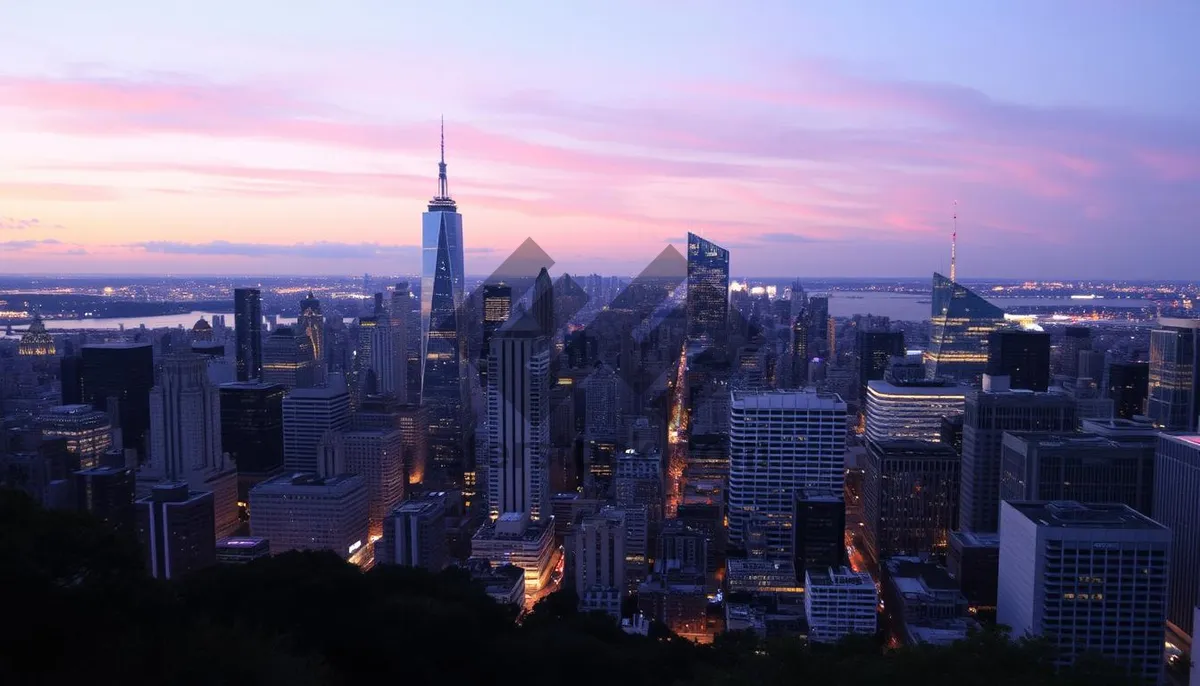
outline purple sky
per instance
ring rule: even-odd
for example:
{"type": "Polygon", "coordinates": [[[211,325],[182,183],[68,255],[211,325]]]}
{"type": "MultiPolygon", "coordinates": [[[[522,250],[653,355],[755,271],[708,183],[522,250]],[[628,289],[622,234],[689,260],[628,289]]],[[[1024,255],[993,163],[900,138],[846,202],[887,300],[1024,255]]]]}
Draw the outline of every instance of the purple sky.
{"type": "Polygon", "coordinates": [[[390,0],[153,2],[38,0],[0,9],[0,273],[403,273],[415,271],[421,211],[435,188],[438,117],[445,114],[451,190],[464,214],[468,273],[484,274],[530,236],[567,272],[633,273],[692,229],[730,249],[736,274],[788,276],[905,276],[947,268],[953,202],[959,204],[960,274],[965,277],[1198,278],[1200,218],[1200,3],[1054,0],[945,2],[603,2],[409,3],[390,0]]]}

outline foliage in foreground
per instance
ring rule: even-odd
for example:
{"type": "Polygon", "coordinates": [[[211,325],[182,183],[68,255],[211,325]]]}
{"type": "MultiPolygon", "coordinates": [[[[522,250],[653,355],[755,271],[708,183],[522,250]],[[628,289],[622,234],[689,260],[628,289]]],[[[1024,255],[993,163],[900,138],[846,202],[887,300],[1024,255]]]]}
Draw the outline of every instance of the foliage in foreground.
{"type": "Polygon", "coordinates": [[[908,648],[882,653],[870,642],[807,649],[793,640],[762,642],[748,634],[726,634],[711,646],[697,646],[671,635],[648,638],[625,635],[605,617],[578,614],[568,593],[542,601],[517,627],[512,611],[493,602],[458,569],[435,574],[408,568],[378,568],[365,574],[330,554],[288,554],[242,566],[211,569],[178,582],[164,583],[146,577],[137,549],[95,521],[77,515],[43,511],[21,493],[0,491],[0,658],[0,683],[244,684],[283,685],[389,683],[420,684],[484,683],[670,685],[920,684],[924,686],[1116,686],[1132,683],[1112,668],[1089,663],[1055,674],[1050,650],[1041,642],[1009,640],[998,632],[984,632],[949,648],[908,648]]]}

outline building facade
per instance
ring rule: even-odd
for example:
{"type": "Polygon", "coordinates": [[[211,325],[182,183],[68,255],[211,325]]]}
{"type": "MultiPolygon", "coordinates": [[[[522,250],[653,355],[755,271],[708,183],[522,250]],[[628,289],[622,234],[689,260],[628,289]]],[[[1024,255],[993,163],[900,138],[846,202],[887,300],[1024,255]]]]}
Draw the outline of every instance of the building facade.
{"type": "Polygon", "coordinates": [[[435,572],[441,571],[449,562],[447,547],[446,513],[443,503],[436,499],[415,499],[406,501],[389,513],[384,519],[382,537],[375,545],[375,559],[377,564],[390,564],[419,567],[435,572]]]}
{"type": "Polygon", "coordinates": [[[1192,636],[1196,628],[1193,624],[1193,608],[1200,604],[1200,584],[1187,581],[1200,579],[1200,496],[1200,435],[1162,435],[1159,439],[1156,452],[1153,518],[1173,532],[1173,554],[1171,560],[1171,578],[1175,580],[1170,589],[1167,620],[1181,633],[1192,636]]]}
{"type": "Polygon", "coordinates": [[[349,394],[343,385],[306,389],[295,389],[282,400],[284,469],[293,472],[317,472],[318,445],[326,433],[331,431],[338,432],[347,430],[351,420],[351,407],[349,394]]]}
{"type": "Polygon", "coordinates": [[[965,397],[969,389],[952,381],[940,380],[901,381],[896,380],[869,380],[866,388],[865,431],[868,438],[875,441],[899,439],[910,439],[940,442],[943,417],[958,417],[964,411],[965,397]]]}
{"type": "Polygon", "coordinates": [[[512,323],[510,327],[496,333],[491,342],[488,400],[489,459],[487,480],[489,513],[493,519],[507,512],[526,513],[535,521],[549,515],[549,454],[550,450],[549,381],[549,349],[547,340],[527,317],[512,323]]]}
{"type": "Polygon", "coordinates": [[[250,490],[250,528],[252,536],[269,540],[272,555],[294,550],[329,550],[348,560],[362,554],[364,547],[369,545],[368,526],[368,502],[366,482],[361,476],[347,474],[331,477],[323,477],[309,473],[287,473],[261,483],[250,490]]]}
{"type": "Polygon", "coordinates": [[[815,643],[835,643],[850,635],[873,635],[877,629],[877,616],[878,594],[874,582],[867,573],[854,572],[849,567],[831,568],[811,568],[805,571],[804,598],[805,612],[808,624],[809,641],[815,643]]]}
{"type": "Polygon", "coordinates": [[[1160,318],[1158,327],[1151,332],[1148,389],[1146,413],[1157,427],[1170,431],[1196,431],[1198,415],[1200,411],[1200,319],[1160,318]]]}
{"type": "Polygon", "coordinates": [[[235,323],[235,355],[237,380],[243,382],[260,378],[262,370],[262,327],[261,292],[255,288],[238,288],[234,290],[235,323]]]}
{"type": "Polygon", "coordinates": [[[947,548],[949,533],[956,521],[960,472],[960,457],[950,446],[926,441],[897,440],[893,441],[869,441],[863,487],[864,537],[868,553],[877,563],[896,555],[913,556],[943,554],[947,548]]]}

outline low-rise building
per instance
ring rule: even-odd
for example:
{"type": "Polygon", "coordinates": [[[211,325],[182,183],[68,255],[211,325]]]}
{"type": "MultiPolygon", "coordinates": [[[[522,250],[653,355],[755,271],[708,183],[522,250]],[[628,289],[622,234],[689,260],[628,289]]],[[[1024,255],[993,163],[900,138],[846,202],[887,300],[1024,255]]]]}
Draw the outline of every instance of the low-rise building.
{"type": "Polygon", "coordinates": [[[819,643],[833,643],[851,635],[870,635],[876,633],[878,596],[875,584],[867,573],[855,572],[848,567],[837,568],[810,568],[805,575],[805,614],[807,619],[809,641],[819,643]]]}

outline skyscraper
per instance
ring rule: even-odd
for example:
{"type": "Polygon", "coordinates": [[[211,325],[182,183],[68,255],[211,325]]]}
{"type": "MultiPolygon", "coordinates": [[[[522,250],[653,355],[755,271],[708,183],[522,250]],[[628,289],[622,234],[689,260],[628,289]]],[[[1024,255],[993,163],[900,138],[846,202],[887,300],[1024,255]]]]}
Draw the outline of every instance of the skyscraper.
{"type": "Polygon", "coordinates": [[[300,301],[300,313],[297,319],[296,327],[298,334],[307,337],[312,347],[313,358],[320,364],[325,360],[326,352],[324,344],[324,320],[321,309],[321,304],[310,289],[306,297],[300,301]]]}
{"type": "Polygon", "coordinates": [[[867,382],[873,380],[882,380],[889,367],[891,358],[905,355],[904,335],[903,331],[870,331],[862,330],[857,333],[857,351],[859,379],[859,398],[866,398],[867,382]]]}
{"type": "Polygon", "coordinates": [[[153,487],[151,494],[135,502],[137,537],[146,556],[147,569],[155,579],[174,579],[196,570],[216,565],[213,494],[209,492],[190,490],[186,482],[164,482],[153,487]]]}
{"type": "Polygon", "coordinates": [[[1071,500],[1089,503],[1121,503],[1147,515],[1151,515],[1156,444],[1149,441],[1118,440],[1086,433],[1028,432],[1009,432],[1004,434],[1002,447],[1001,500],[1038,501],[1071,500]]]}
{"type": "Polygon", "coordinates": [[[1000,482],[1002,463],[1002,441],[1005,431],[1073,431],[1076,427],[1075,401],[1067,396],[1055,393],[1037,393],[1029,391],[1013,391],[1006,388],[1006,377],[984,377],[984,389],[967,395],[963,426],[962,473],[960,493],[959,529],[976,533],[997,532],[1000,506],[1000,482]]]}
{"type": "Polygon", "coordinates": [[[720,352],[726,351],[728,331],[729,291],[729,251],[693,233],[688,233],[687,271],[687,338],[693,341],[703,341],[720,352]]]}
{"type": "Polygon", "coordinates": [[[552,341],[556,331],[554,305],[554,293],[553,282],[546,267],[542,267],[535,279],[532,306],[532,313],[542,335],[552,341]]]}
{"type": "Polygon", "coordinates": [[[318,444],[327,431],[344,431],[349,427],[351,419],[350,397],[343,383],[328,387],[294,390],[283,399],[283,428],[284,466],[286,470],[294,472],[317,472],[318,444]]]}
{"type": "Polygon", "coordinates": [[[492,337],[489,365],[488,411],[489,455],[487,484],[489,512],[493,519],[505,513],[523,513],[536,520],[549,516],[549,347],[539,325],[529,316],[522,316],[492,337]]]}
{"type": "Polygon", "coordinates": [[[424,568],[434,572],[440,572],[448,562],[445,506],[441,500],[427,498],[409,499],[391,511],[384,520],[382,539],[376,544],[375,557],[377,564],[392,564],[424,568]]]}
{"type": "Polygon", "coordinates": [[[958,454],[949,445],[916,440],[869,441],[863,489],[864,535],[868,552],[876,562],[898,555],[928,555],[944,553],[947,547],[949,531],[956,525],[960,463],[958,454]]]}
{"type": "Polygon", "coordinates": [[[829,357],[831,352],[829,342],[830,335],[829,318],[829,295],[815,295],[808,298],[807,321],[808,326],[807,339],[810,356],[824,358],[829,357]]]}
{"type": "Polygon", "coordinates": [[[249,487],[282,471],[284,458],[283,437],[283,401],[287,390],[281,385],[255,382],[233,382],[219,386],[222,448],[229,455],[237,469],[239,500],[247,503],[249,487]]]}
{"type": "Polygon", "coordinates": [[[1069,326],[1064,330],[1064,334],[1059,364],[1059,373],[1070,379],[1078,378],[1079,353],[1092,348],[1091,335],[1091,329],[1084,326],[1069,326]]]}
{"type": "Polygon", "coordinates": [[[160,481],[186,483],[191,491],[207,491],[212,492],[216,538],[220,538],[234,534],[239,525],[237,503],[237,485],[235,468],[222,448],[221,423],[218,388],[210,382],[207,372],[207,362],[203,355],[190,353],[168,355],[163,358],[158,382],[151,392],[150,456],[143,474],[160,481]]]}
{"type": "Polygon", "coordinates": [[[1160,318],[1159,327],[1151,331],[1147,410],[1146,415],[1160,428],[1170,431],[1195,431],[1197,427],[1197,416],[1200,411],[1200,319],[1160,318]]]}
{"type": "Polygon", "coordinates": [[[796,391],[752,393],[735,391],[732,395],[730,413],[730,472],[728,497],[730,542],[742,545],[748,518],[757,515],[766,517],[768,556],[790,560],[793,546],[792,525],[795,493],[807,487],[840,492],[843,487],[844,455],[846,440],[846,405],[838,395],[796,391]]]}
{"type": "Polygon", "coordinates": [[[1171,563],[1171,578],[1177,582],[1171,585],[1167,614],[1168,621],[1184,634],[1192,636],[1195,630],[1193,610],[1200,602],[1200,556],[1200,501],[1196,494],[1200,492],[1200,435],[1161,435],[1158,440],[1154,469],[1155,473],[1153,518],[1171,530],[1174,542],[1171,563]]]}
{"type": "Polygon", "coordinates": [[[110,417],[107,413],[96,410],[90,405],[79,404],[53,407],[39,416],[37,423],[44,437],[61,437],[66,439],[68,451],[75,455],[82,469],[98,466],[102,458],[112,445],[110,417]]]}
{"type": "Polygon", "coordinates": [[[259,378],[262,370],[262,319],[260,290],[255,288],[239,288],[234,290],[235,310],[235,344],[237,381],[246,381],[259,378]]]}
{"type": "Polygon", "coordinates": [[[1031,502],[1006,502],[1002,504],[997,615],[998,624],[1010,626],[1013,636],[1044,636],[1056,650],[1058,664],[1070,664],[1083,653],[1094,653],[1111,660],[1150,686],[1158,684],[1162,674],[1171,536],[1169,529],[1122,504],[1081,504],[1075,501],[1031,502]]]}
{"type": "Polygon", "coordinates": [[[362,475],[367,487],[370,534],[373,538],[382,534],[384,517],[403,500],[405,488],[404,477],[403,436],[399,428],[351,431],[340,433],[330,432],[322,441],[323,446],[330,443],[343,452],[342,459],[346,473],[362,475]]]}
{"type": "Polygon", "coordinates": [[[280,326],[270,333],[263,347],[263,360],[260,378],[264,383],[279,384],[288,389],[314,387],[317,381],[317,362],[312,348],[313,344],[308,335],[289,326],[280,326]]]}
{"type": "Polygon", "coordinates": [[[294,550],[329,550],[348,560],[364,556],[364,546],[369,545],[367,488],[363,477],[350,474],[334,476],[309,473],[288,473],[273,478],[254,487],[250,492],[250,529],[253,536],[269,539],[272,555],[294,550]]]}
{"type": "Polygon", "coordinates": [[[1135,416],[1144,414],[1149,382],[1149,365],[1145,362],[1126,362],[1114,361],[1108,366],[1108,386],[1107,397],[1113,401],[1116,418],[1131,419],[1135,416]]]}
{"type": "Polygon", "coordinates": [[[924,353],[928,378],[948,377],[963,381],[975,381],[985,370],[988,359],[988,336],[1006,325],[1003,310],[987,301],[967,288],[938,273],[933,274],[930,348],[924,353]]]}
{"type": "Polygon", "coordinates": [[[969,389],[948,380],[901,381],[895,378],[888,380],[871,380],[867,382],[864,411],[866,436],[875,441],[894,439],[913,439],[940,442],[944,418],[961,416],[965,403],[965,397],[969,389]]]}
{"type": "Polygon", "coordinates": [[[1010,379],[1010,388],[1015,389],[1023,389],[1043,392],[1048,390],[1050,375],[1050,337],[1048,333],[1022,330],[1011,330],[1007,331],[994,331],[989,335],[987,373],[994,376],[1007,375],[1010,379]]]}
{"type": "Polygon", "coordinates": [[[464,302],[464,270],[462,217],[448,191],[443,132],[437,194],[430,202],[422,220],[421,339],[422,344],[421,401],[430,409],[430,433],[433,464],[443,480],[461,484],[465,468],[463,418],[467,397],[463,367],[466,355],[466,338],[463,334],[463,322],[459,321],[464,302]]]}
{"type": "Polygon", "coordinates": [[[150,423],[149,395],[154,383],[153,349],[149,343],[107,343],[82,346],[81,391],[83,401],[98,410],[106,412],[110,411],[110,402],[117,402],[117,428],[121,429],[123,446],[138,451],[140,462],[144,462],[148,453],[147,434],[150,423]]]}

